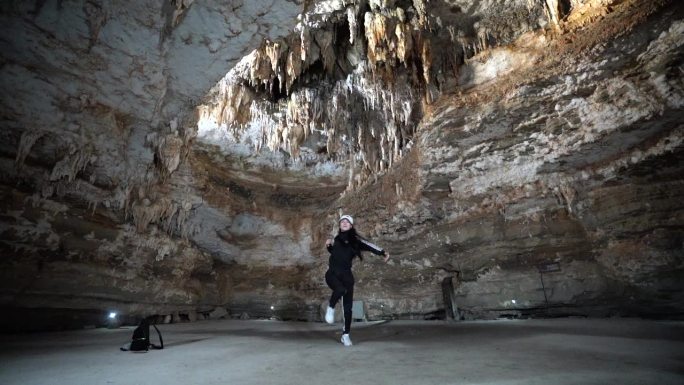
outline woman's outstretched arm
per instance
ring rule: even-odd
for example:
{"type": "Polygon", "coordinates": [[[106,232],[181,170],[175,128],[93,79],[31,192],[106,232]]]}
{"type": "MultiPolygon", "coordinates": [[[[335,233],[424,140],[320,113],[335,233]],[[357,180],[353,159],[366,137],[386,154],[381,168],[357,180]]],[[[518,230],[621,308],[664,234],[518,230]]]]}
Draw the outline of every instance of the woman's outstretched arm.
{"type": "Polygon", "coordinates": [[[372,252],[373,254],[380,255],[385,257],[384,260],[386,262],[389,260],[390,254],[382,248],[360,237],[358,237],[360,249],[363,250],[372,252]]]}

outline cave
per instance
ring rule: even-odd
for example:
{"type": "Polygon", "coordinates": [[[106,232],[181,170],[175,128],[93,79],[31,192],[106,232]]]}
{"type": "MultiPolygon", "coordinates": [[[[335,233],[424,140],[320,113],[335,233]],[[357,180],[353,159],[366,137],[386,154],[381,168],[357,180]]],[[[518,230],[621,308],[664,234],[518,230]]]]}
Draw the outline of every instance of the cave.
{"type": "Polygon", "coordinates": [[[160,383],[270,383],[543,384],[679,384],[684,382],[684,8],[683,2],[631,0],[145,0],[8,0],[1,3],[0,270],[0,384],[25,384],[160,383]],[[136,326],[153,324],[148,342],[157,343],[155,327],[163,334],[165,348],[140,355],[127,351],[136,326]],[[353,251],[351,272],[334,264],[344,246],[353,251]]]}

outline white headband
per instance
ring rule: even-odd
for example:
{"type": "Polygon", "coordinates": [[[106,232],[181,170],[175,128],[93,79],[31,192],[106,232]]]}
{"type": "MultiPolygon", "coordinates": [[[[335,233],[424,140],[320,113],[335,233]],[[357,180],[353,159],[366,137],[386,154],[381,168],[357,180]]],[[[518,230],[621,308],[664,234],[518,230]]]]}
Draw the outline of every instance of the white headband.
{"type": "Polygon", "coordinates": [[[341,216],[338,222],[340,222],[345,219],[349,221],[352,226],[354,224],[352,216],[348,215],[344,215],[342,216],[341,216]]]}

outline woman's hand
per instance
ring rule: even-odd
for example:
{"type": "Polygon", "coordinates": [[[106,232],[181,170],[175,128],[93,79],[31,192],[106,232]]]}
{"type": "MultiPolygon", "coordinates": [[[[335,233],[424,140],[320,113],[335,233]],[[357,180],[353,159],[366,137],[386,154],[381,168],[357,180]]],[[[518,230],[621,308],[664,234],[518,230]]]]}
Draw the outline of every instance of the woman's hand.
{"type": "Polygon", "coordinates": [[[329,238],[326,241],[326,247],[328,247],[332,245],[333,244],[333,240],[329,238]]]}
{"type": "Polygon", "coordinates": [[[385,253],[384,262],[387,263],[390,258],[390,254],[386,252],[385,253]]]}

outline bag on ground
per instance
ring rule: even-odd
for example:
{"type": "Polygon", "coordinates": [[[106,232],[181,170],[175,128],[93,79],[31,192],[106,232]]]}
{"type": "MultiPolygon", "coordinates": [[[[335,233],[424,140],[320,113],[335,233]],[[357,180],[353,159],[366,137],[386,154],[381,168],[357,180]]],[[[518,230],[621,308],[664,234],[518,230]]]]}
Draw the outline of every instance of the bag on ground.
{"type": "Polygon", "coordinates": [[[144,317],[133,332],[132,338],[131,342],[126,344],[120,348],[123,351],[148,351],[150,347],[156,349],[163,349],[163,340],[160,332],[156,325],[152,325],[157,332],[159,339],[159,345],[152,344],[150,340],[150,322],[144,317]]]}

